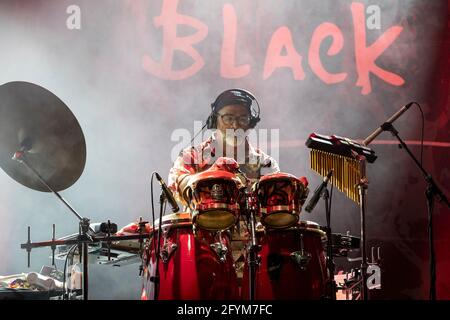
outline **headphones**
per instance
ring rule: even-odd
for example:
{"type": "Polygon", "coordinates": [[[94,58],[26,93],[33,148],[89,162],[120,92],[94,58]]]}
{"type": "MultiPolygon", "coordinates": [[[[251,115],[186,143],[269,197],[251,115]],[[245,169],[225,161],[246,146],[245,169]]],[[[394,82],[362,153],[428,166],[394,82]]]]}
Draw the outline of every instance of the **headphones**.
{"type": "Polygon", "coordinates": [[[211,105],[212,110],[206,121],[207,129],[217,129],[217,108],[221,107],[221,103],[226,101],[230,101],[230,103],[237,102],[247,107],[250,112],[250,120],[249,127],[253,129],[260,120],[260,109],[259,104],[254,95],[244,89],[234,88],[225,91],[221,93],[211,105]],[[254,100],[256,104],[256,110],[253,105],[254,100]]]}

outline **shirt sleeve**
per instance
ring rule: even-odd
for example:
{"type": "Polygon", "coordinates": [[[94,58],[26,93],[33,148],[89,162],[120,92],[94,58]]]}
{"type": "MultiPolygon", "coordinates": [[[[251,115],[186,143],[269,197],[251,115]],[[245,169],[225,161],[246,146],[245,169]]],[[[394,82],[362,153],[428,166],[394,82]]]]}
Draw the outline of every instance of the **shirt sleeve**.
{"type": "Polygon", "coordinates": [[[191,171],[185,166],[184,161],[182,156],[178,156],[169,172],[168,181],[168,185],[171,190],[174,194],[176,196],[178,196],[178,179],[183,175],[187,174],[191,174],[191,171]]]}
{"type": "Polygon", "coordinates": [[[267,175],[276,173],[280,172],[280,169],[277,161],[272,157],[264,153],[261,153],[261,175],[267,175]]]}
{"type": "Polygon", "coordinates": [[[203,164],[201,154],[196,148],[187,148],[182,151],[175,161],[172,167],[169,172],[168,182],[168,186],[173,193],[177,201],[184,202],[180,193],[180,184],[188,175],[192,175],[198,172],[201,168],[203,164]]]}

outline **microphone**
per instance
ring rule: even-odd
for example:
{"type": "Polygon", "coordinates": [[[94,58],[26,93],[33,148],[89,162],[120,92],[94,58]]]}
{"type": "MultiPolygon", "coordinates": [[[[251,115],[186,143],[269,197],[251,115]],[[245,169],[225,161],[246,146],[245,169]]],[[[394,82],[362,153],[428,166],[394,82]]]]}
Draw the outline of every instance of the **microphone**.
{"type": "MultiPolygon", "coordinates": [[[[411,107],[411,105],[415,103],[416,102],[411,102],[404,106],[387,120],[384,124],[391,124],[405,112],[411,107]]],[[[382,127],[383,126],[380,126],[371,134],[364,140],[362,144],[366,146],[372,142],[380,133],[384,131],[382,127]]]]}
{"type": "Polygon", "coordinates": [[[179,211],[179,207],[174,197],[172,192],[167,186],[164,181],[161,177],[156,171],[155,173],[156,177],[161,186],[162,189],[166,196],[166,197],[172,208],[172,211],[175,213],[179,211]]]}
{"type": "Polygon", "coordinates": [[[322,184],[315,190],[313,195],[305,209],[307,212],[311,212],[314,208],[319,200],[323,191],[326,187],[333,173],[333,169],[331,170],[330,170],[326,177],[323,180],[322,184]]]}

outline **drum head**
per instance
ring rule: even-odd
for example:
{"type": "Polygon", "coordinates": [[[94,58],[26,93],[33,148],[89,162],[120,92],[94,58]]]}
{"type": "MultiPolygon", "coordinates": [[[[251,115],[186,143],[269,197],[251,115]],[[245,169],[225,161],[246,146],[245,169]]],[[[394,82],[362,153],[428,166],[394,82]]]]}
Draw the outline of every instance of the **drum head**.
{"type": "MultiPolygon", "coordinates": [[[[177,213],[166,215],[162,217],[162,227],[170,225],[172,227],[184,226],[188,226],[192,225],[192,221],[191,214],[189,213],[184,212],[182,213],[177,213]]],[[[156,220],[155,221],[155,226],[154,230],[156,230],[159,226],[159,219],[158,219],[156,220]]]]}
{"type": "Polygon", "coordinates": [[[236,223],[236,216],[231,212],[224,210],[216,209],[218,210],[208,211],[207,214],[202,214],[198,212],[199,211],[194,212],[194,220],[196,225],[203,229],[210,231],[226,230],[232,226],[236,223]]]}
{"type": "Polygon", "coordinates": [[[270,227],[271,228],[279,229],[283,228],[287,228],[297,224],[298,220],[298,215],[295,215],[290,212],[277,212],[264,217],[263,224],[270,227]]]}

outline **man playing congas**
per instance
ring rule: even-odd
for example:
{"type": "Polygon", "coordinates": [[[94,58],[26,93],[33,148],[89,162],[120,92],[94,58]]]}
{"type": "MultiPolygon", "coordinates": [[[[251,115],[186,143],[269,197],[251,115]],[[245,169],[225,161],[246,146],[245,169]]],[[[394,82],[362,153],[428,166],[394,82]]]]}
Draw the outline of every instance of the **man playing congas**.
{"type": "Polygon", "coordinates": [[[253,129],[260,120],[259,106],[257,100],[250,92],[240,89],[231,89],[221,93],[211,105],[211,113],[207,120],[207,128],[212,131],[210,136],[198,146],[191,146],[183,150],[175,161],[169,173],[169,187],[174,192],[176,199],[183,203],[186,209],[192,212],[196,224],[203,228],[210,230],[226,229],[237,221],[237,217],[231,213],[237,209],[233,204],[237,204],[239,195],[229,189],[230,180],[235,180],[237,190],[247,186],[251,186],[260,176],[279,172],[279,168],[276,160],[257,148],[251,145],[247,136],[250,129],[253,129]]]}

